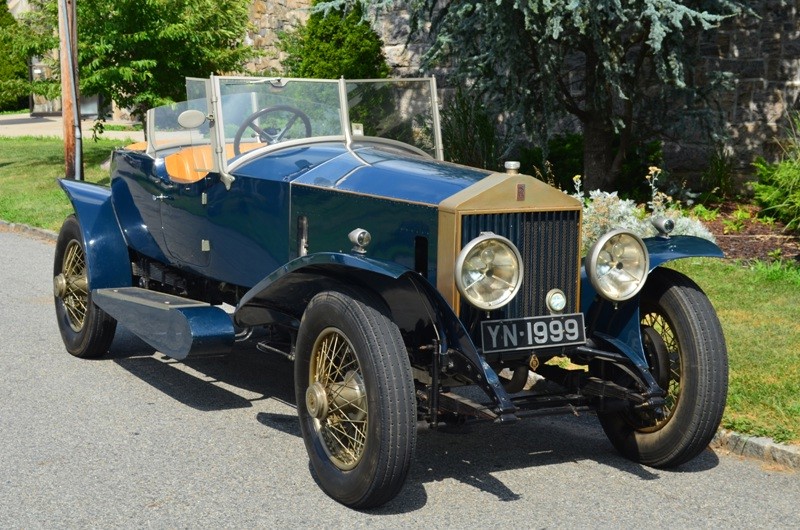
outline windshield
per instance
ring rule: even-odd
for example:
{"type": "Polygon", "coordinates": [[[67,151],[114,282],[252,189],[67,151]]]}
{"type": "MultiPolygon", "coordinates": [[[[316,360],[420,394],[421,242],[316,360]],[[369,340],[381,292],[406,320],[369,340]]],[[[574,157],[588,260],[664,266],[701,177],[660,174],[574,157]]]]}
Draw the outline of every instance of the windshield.
{"type": "Polygon", "coordinates": [[[224,171],[246,153],[285,142],[313,139],[334,139],[351,144],[377,138],[412,146],[413,150],[441,159],[441,142],[438,129],[438,113],[436,107],[435,81],[431,79],[361,80],[322,80],[243,77],[213,77],[209,80],[187,79],[187,101],[153,109],[148,114],[148,141],[151,152],[204,143],[214,145],[214,169],[224,171]],[[178,116],[188,108],[204,112],[207,119],[201,126],[187,130],[178,124],[178,116]]]}

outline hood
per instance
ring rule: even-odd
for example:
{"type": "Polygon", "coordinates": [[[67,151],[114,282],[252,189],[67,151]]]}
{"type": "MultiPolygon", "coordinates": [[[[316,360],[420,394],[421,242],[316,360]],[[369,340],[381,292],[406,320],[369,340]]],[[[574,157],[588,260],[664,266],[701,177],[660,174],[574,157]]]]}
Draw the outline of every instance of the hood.
{"type": "Polygon", "coordinates": [[[338,154],[304,171],[296,178],[292,179],[293,185],[302,185],[332,189],[340,191],[436,206],[445,199],[465,189],[488,176],[491,172],[406,154],[395,149],[379,147],[361,147],[349,151],[342,146],[338,154]]]}

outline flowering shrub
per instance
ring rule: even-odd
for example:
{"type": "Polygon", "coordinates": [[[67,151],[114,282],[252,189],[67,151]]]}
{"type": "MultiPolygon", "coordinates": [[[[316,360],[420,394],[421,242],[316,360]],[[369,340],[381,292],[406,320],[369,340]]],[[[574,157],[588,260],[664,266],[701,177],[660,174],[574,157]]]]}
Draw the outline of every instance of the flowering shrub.
{"type": "Polygon", "coordinates": [[[651,166],[646,177],[651,189],[651,200],[645,205],[637,205],[633,200],[620,198],[616,192],[606,192],[598,190],[590,191],[587,198],[584,194],[580,175],[576,175],[573,179],[575,190],[571,195],[583,202],[583,224],[582,228],[583,254],[587,253],[592,244],[603,234],[614,229],[623,229],[631,231],[643,238],[657,235],[657,231],[650,222],[651,217],[664,217],[674,220],[675,226],[672,235],[691,235],[714,241],[714,237],[699,219],[685,215],[678,201],[657,189],[657,180],[661,173],[659,168],[651,166]]]}

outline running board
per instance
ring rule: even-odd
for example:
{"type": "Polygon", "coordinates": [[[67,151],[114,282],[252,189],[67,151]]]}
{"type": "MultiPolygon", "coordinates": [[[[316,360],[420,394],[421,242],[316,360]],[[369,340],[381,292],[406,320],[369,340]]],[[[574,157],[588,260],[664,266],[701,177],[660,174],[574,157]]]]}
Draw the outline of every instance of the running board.
{"type": "Polygon", "coordinates": [[[158,351],[177,360],[182,360],[191,354],[229,352],[234,343],[235,333],[231,316],[220,308],[204,302],[135,287],[99,289],[92,291],[92,299],[95,304],[129,330],[158,351]]]}

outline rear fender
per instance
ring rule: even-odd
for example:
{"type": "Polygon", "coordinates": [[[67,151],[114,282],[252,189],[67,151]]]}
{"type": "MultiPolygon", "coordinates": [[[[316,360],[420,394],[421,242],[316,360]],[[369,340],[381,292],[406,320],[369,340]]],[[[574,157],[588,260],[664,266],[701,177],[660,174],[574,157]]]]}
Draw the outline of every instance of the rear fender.
{"type": "Polygon", "coordinates": [[[410,350],[426,349],[443,360],[452,362],[452,369],[480,386],[494,403],[500,419],[511,420],[515,408],[500,382],[497,375],[482,358],[459,319],[435,288],[419,274],[396,264],[343,253],[318,253],[296,259],[271,274],[246,293],[236,308],[234,319],[237,325],[248,326],[281,323],[297,328],[308,303],[317,293],[344,285],[355,285],[376,292],[384,299],[410,350]],[[420,344],[421,337],[430,344],[420,344]]]}
{"type": "MultiPolygon", "coordinates": [[[[649,370],[642,343],[639,308],[640,302],[640,294],[625,302],[615,304],[602,298],[597,294],[586,275],[585,269],[581,271],[581,307],[587,319],[587,336],[596,337],[611,345],[625,355],[642,371],[649,370]]],[[[670,237],[656,237],[643,239],[649,253],[650,271],[667,262],[690,257],[724,257],[723,252],[716,244],[708,240],[692,236],[674,236],[670,237]]]]}
{"type": "Polygon", "coordinates": [[[75,180],[58,179],[59,183],[71,201],[81,228],[86,253],[88,282],[92,289],[130,286],[132,282],[131,264],[127,244],[117,221],[112,204],[110,188],[75,180]]]}

